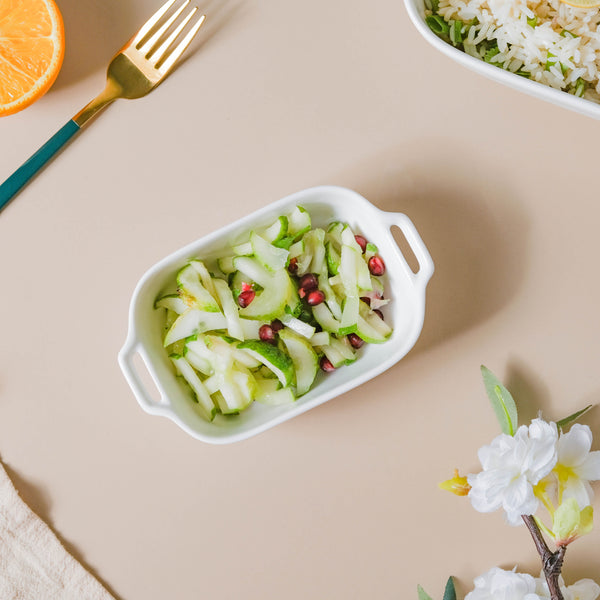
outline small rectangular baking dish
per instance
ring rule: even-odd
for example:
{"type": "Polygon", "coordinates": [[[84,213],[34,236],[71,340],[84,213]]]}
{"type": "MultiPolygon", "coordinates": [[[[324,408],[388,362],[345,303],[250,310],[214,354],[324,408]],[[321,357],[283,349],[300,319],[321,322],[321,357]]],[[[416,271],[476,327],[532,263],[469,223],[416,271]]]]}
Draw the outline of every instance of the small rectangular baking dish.
{"type": "Polygon", "coordinates": [[[434,270],[433,261],[410,219],[405,214],[381,211],[353,190],[332,186],[322,186],[297,192],[263,208],[174,252],[150,268],[142,277],[135,288],[130,304],[128,336],[118,356],[120,366],[140,406],[148,413],[167,417],[196,439],[213,444],[225,444],[245,439],[296,416],[364,383],[392,366],[408,353],[419,337],[424,321],[426,286],[434,270]],[[218,415],[213,422],[207,422],[195,410],[189,394],[175,373],[162,343],[164,320],[163,311],[153,308],[156,298],[172,287],[176,272],[191,258],[214,259],[256,227],[267,225],[280,215],[288,214],[295,205],[303,206],[311,214],[313,226],[325,227],[332,221],[344,221],[376,245],[386,264],[385,293],[392,300],[386,307],[386,321],[394,328],[391,336],[384,344],[367,344],[361,348],[359,358],[354,363],[327,374],[320,373],[312,389],[293,403],[280,406],[265,406],[257,402],[237,416],[218,415]],[[418,272],[413,272],[391,232],[394,225],[401,230],[418,262],[418,272]],[[160,400],[155,400],[134,359],[137,354],[141,357],[160,395],[160,400]]]}

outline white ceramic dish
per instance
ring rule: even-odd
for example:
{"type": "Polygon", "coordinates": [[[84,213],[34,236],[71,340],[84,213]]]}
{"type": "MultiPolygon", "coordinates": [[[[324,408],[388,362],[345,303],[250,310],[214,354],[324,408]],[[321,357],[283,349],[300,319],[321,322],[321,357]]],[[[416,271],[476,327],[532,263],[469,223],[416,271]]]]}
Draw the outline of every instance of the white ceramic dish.
{"type": "Polygon", "coordinates": [[[146,412],[170,418],[189,434],[202,441],[218,444],[233,442],[249,437],[306,411],[367,381],[395,364],[413,347],[421,332],[424,316],[426,286],[434,270],[431,257],[409,218],[401,213],[385,212],[378,209],[357,193],[344,188],[324,186],[298,192],[272,204],[175,252],[150,268],[143,276],[134,291],[130,306],[128,338],[119,354],[119,364],[139,403],[146,412]],[[217,416],[211,424],[195,412],[189,393],[176,376],[162,344],[164,317],[163,310],[154,310],[153,305],[158,295],[172,288],[175,274],[191,257],[198,257],[209,260],[222,254],[224,249],[254,228],[269,224],[277,216],[288,213],[295,205],[302,205],[312,214],[313,226],[325,226],[334,220],[347,222],[376,244],[386,263],[386,295],[393,299],[386,307],[386,319],[394,328],[393,334],[385,344],[364,345],[356,362],[327,375],[320,373],[312,390],[290,405],[270,407],[256,403],[236,417],[217,416]],[[396,225],[405,236],[419,264],[419,272],[413,273],[392,234],[391,227],[396,225]],[[134,363],[135,354],[140,355],[160,394],[160,400],[156,401],[138,371],[139,363],[134,363]]]}
{"type": "Polygon", "coordinates": [[[423,0],[404,0],[410,18],[416,28],[426,40],[442,53],[464,66],[488,78],[504,84],[508,86],[557,105],[596,119],[600,119],[600,105],[517,75],[469,55],[441,39],[431,31],[425,20],[423,0]]]}

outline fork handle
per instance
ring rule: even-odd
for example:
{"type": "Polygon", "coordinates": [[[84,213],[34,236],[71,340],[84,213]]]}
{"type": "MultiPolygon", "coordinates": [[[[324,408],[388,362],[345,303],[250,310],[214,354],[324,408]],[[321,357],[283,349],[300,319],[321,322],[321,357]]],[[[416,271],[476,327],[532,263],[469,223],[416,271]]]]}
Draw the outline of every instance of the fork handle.
{"type": "Polygon", "coordinates": [[[0,211],[59,150],[80,130],[80,127],[72,118],[58,131],[36,152],[0,185],[0,211]]]}

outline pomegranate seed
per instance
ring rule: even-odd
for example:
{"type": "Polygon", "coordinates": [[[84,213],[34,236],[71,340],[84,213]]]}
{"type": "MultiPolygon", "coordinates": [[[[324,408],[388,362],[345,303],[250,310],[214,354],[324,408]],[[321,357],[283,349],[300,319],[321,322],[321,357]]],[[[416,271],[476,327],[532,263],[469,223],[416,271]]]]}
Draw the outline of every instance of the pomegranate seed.
{"type": "Polygon", "coordinates": [[[288,264],[288,271],[293,274],[297,273],[298,265],[298,261],[297,257],[292,257],[294,258],[291,258],[288,264]]]}
{"type": "Polygon", "coordinates": [[[315,306],[322,303],[325,299],[325,294],[320,290],[317,289],[310,292],[307,297],[307,303],[311,306],[315,306]]]}
{"type": "Polygon", "coordinates": [[[275,332],[271,326],[267,324],[263,324],[259,329],[259,338],[263,341],[273,344],[276,343],[275,332]]]}
{"type": "Polygon", "coordinates": [[[335,368],[329,359],[325,356],[323,356],[320,360],[320,368],[325,372],[331,372],[335,370],[335,368]]]}
{"type": "Polygon", "coordinates": [[[278,319],[276,319],[272,321],[270,325],[274,332],[278,332],[279,331],[284,327],[282,322],[278,319]]]}
{"type": "Polygon", "coordinates": [[[238,303],[240,307],[244,308],[248,306],[255,298],[255,294],[254,290],[250,289],[251,290],[246,290],[241,292],[238,297],[238,303]]]}
{"type": "Polygon", "coordinates": [[[363,253],[366,251],[367,241],[363,236],[359,235],[355,235],[355,239],[357,243],[360,247],[363,253]]]}
{"type": "Polygon", "coordinates": [[[357,349],[361,347],[364,343],[364,340],[354,333],[351,333],[347,335],[349,342],[353,348],[357,349]]]}
{"type": "Polygon", "coordinates": [[[241,289],[243,292],[252,290],[252,285],[246,282],[242,282],[241,289]]]}
{"type": "Polygon", "coordinates": [[[318,281],[316,275],[312,273],[307,273],[301,277],[298,285],[306,291],[310,291],[318,288],[318,281]]]}
{"type": "Polygon", "coordinates": [[[385,270],[385,264],[382,258],[378,255],[374,255],[369,259],[368,264],[369,270],[372,275],[376,276],[380,276],[384,274],[385,270]]]}
{"type": "Polygon", "coordinates": [[[373,312],[378,315],[381,320],[384,320],[384,316],[381,310],[377,309],[374,309],[373,312]]]}
{"type": "Polygon", "coordinates": [[[360,300],[364,302],[368,306],[370,306],[371,302],[371,301],[370,297],[366,296],[365,297],[361,297],[360,300]]]}
{"type": "Polygon", "coordinates": [[[304,298],[305,297],[307,293],[305,289],[301,287],[298,290],[298,294],[300,298],[304,298]]]}

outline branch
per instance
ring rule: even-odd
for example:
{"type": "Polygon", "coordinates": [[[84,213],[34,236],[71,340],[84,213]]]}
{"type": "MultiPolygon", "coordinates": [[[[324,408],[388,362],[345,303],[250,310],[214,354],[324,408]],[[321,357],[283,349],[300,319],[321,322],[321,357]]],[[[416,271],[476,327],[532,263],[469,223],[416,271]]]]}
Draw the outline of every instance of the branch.
{"type": "Polygon", "coordinates": [[[537,550],[541,558],[543,570],[548,586],[551,600],[564,600],[559,584],[559,580],[566,550],[566,546],[560,546],[556,552],[551,552],[547,545],[535,520],[532,515],[522,515],[522,518],[529,530],[537,550]]]}

